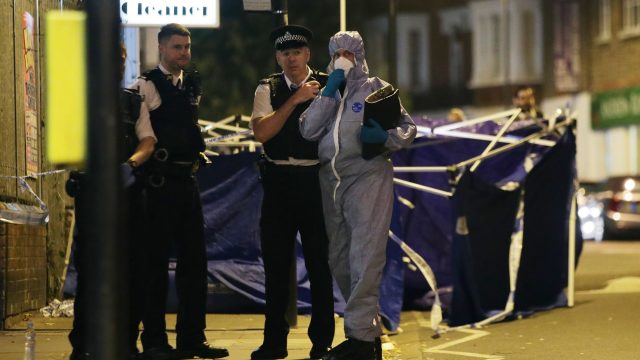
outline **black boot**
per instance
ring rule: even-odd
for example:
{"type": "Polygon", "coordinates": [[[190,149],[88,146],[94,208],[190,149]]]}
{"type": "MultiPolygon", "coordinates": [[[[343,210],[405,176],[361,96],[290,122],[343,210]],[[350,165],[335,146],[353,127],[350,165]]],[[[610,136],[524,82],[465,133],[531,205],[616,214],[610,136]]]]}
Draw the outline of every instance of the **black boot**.
{"type": "Polygon", "coordinates": [[[251,353],[251,360],[265,360],[284,359],[288,356],[288,352],[285,346],[271,346],[267,344],[263,344],[258,348],[251,353]]]}
{"type": "Polygon", "coordinates": [[[314,360],[321,359],[328,354],[332,347],[328,346],[319,346],[313,345],[311,350],[310,351],[309,355],[311,360],[314,360]]]}
{"type": "Polygon", "coordinates": [[[192,358],[197,356],[202,359],[216,359],[223,358],[229,356],[229,351],[225,348],[220,348],[212,346],[208,342],[204,341],[204,342],[188,345],[190,346],[178,346],[178,352],[182,359],[187,358],[192,358]]]}
{"type": "Polygon", "coordinates": [[[69,360],[87,360],[91,359],[91,357],[89,353],[73,350],[69,358],[69,360]]]}
{"type": "Polygon", "coordinates": [[[349,338],[331,350],[322,360],[375,360],[375,342],[371,342],[363,341],[351,338],[349,338]]]}
{"type": "Polygon", "coordinates": [[[381,339],[380,337],[376,337],[374,341],[374,348],[375,356],[375,360],[383,360],[383,353],[381,343],[382,345],[381,339]]]}
{"type": "Polygon", "coordinates": [[[173,347],[166,345],[162,346],[146,349],[146,347],[144,351],[141,355],[142,359],[147,360],[177,360],[182,358],[173,347]]]}

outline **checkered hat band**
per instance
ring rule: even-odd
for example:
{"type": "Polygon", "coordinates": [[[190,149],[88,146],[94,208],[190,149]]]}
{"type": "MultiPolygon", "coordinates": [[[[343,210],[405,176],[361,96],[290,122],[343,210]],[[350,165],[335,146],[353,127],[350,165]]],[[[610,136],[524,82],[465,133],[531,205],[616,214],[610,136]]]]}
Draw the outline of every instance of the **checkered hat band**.
{"type": "Polygon", "coordinates": [[[293,35],[287,32],[286,34],[282,36],[277,38],[274,45],[278,45],[288,41],[292,41],[307,42],[307,38],[302,35],[293,34],[293,35]]]}

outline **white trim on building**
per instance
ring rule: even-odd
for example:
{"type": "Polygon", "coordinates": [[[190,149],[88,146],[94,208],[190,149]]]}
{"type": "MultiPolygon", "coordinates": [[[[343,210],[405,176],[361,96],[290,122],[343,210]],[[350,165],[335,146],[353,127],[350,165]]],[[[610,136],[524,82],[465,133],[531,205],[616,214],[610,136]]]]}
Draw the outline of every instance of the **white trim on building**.
{"type": "Polygon", "coordinates": [[[397,65],[398,85],[402,88],[409,89],[413,92],[420,93],[427,91],[430,86],[430,59],[428,55],[429,33],[429,17],[425,14],[399,14],[397,18],[397,65]]]}
{"type": "Polygon", "coordinates": [[[540,0],[513,0],[504,2],[500,0],[487,0],[483,1],[474,1],[469,4],[473,37],[472,52],[473,65],[470,87],[475,88],[524,83],[538,83],[542,81],[543,63],[543,25],[541,4],[540,0]],[[507,8],[503,16],[503,6],[506,2],[507,8]],[[508,66],[504,65],[508,58],[508,66]]]}
{"type": "MultiPolygon", "coordinates": [[[[397,66],[398,86],[413,93],[425,92],[430,88],[431,82],[429,50],[430,35],[429,30],[429,16],[425,13],[398,13],[397,18],[396,42],[397,50],[397,66]]],[[[367,22],[364,36],[368,62],[371,68],[375,70],[374,75],[383,78],[387,78],[388,20],[386,16],[379,16],[367,22]]]]}
{"type": "Polygon", "coordinates": [[[598,7],[597,11],[598,23],[598,34],[596,38],[596,43],[605,43],[611,40],[611,5],[610,0],[598,0],[598,7]]]}

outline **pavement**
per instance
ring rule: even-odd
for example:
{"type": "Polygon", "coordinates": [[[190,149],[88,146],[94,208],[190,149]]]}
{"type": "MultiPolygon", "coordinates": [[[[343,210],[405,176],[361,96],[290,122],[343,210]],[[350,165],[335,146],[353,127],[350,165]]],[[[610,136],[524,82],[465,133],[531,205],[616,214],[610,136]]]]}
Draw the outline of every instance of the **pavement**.
{"type": "MultiPolygon", "coordinates": [[[[429,324],[429,312],[413,311],[403,312],[399,333],[384,337],[385,360],[435,360],[512,359],[589,360],[593,359],[640,360],[640,241],[608,242],[599,243],[587,242],[576,273],[576,302],[573,308],[562,308],[537,313],[528,318],[494,324],[478,329],[468,329],[450,332],[435,340],[429,324]]],[[[208,314],[206,335],[212,344],[228,348],[230,352],[229,360],[249,359],[250,352],[260,345],[262,338],[263,314],[208,314]]],[[[67,359],[71,350],[66,337],[71,325],[71,318],[46,318],[35,316],[33,321],[37,331],[36,359],[67,359]]],[[[0,332],[0,359],[23,359],[24,347],[24,322],[7,331],[0,332]]],[[[292,330],[288,340],[289,360],[307,359],[311,345],[306,334],[309,316],[298,316],[298,327],[292,330]]],[[[344,339],[342,319],[338,319],[334,346],[344,339]]],[[[167,314],[167,328],[175,328],[175,315],[167,314]]],[[[170,341],[175,344],[175,332],[169,332],[170,341]]]]}

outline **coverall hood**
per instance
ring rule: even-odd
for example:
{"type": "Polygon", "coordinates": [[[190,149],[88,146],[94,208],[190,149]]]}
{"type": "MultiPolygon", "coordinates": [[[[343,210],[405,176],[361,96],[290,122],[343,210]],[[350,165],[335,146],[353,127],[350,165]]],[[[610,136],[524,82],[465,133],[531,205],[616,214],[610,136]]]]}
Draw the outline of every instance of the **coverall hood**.
{"type": "Polygon", "coordinates": [[[355,54],[356,63],[353,69],[349,73],[347,79],[362,80],[369,78],[369,71],[365,56],[364,44],[360,34],[356,31],[341,31],[332,36],[329,42],[329,52],[331,60],[327,68],[327,72],[330,74],[334,69],[334,55],[338,49],[342,49],[347,50],[355,54]]]}

